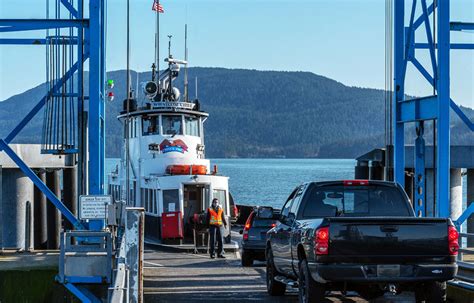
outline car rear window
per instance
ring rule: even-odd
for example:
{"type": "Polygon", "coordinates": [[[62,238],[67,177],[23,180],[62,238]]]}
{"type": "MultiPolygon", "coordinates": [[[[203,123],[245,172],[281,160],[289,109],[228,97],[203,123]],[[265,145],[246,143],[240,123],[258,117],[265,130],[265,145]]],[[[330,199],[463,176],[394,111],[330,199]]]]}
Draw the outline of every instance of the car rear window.
{"type": "Polygon", "coordinates": [[[301,217],[306,218],[316,218],[342,216],[349,217],[355,217],[366,216],[370,217],[377,216],[411,216],[412,214],[404,197],[398,188],[394,187],[373,185],[361,186],[339,186],[335,185],[319,186],[313,184],[305,195],[304,200],[304,208],[301,217]]]}

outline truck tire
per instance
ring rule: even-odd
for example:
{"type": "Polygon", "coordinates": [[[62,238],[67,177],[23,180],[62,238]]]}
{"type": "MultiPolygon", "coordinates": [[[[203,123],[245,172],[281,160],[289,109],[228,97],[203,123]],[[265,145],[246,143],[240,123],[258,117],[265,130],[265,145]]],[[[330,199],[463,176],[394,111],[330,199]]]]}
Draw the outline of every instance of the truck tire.
{"type": "Polygon", "coordinates": [[[272,296],[282,296],[285,294],[286,288],[286,284],[280,282],[274,279],[279,274],[274,265],[273,256],[273,254],[270,247],[267,252],[266,267],[266,276],[267,292],[272,296]]]}
{"type": "Polygon", "coordinates": [[[249,251],[243,250],[242,254],[241,261],[243,267],[249,267],[253,265],[253,257],[251,253],[249,251]]]}
{"type": "Polygon", "coordinates": [[[324,284],[319,283],[314,280],[311,275],[309,269],[308,264],[306,259],[304,259],[299,261],[299,277],[298,281],[299,293],[299,303],[318,302],[324,302],[326,290],[324,284]]]}
{"type": "Polygon", "coordinates": [[[424,302],[429,303],[443,303],[447,302],[446,282],[427,282],[420,285],[415,289],[415,293],[416,301],[418,303],[424,302]]]}

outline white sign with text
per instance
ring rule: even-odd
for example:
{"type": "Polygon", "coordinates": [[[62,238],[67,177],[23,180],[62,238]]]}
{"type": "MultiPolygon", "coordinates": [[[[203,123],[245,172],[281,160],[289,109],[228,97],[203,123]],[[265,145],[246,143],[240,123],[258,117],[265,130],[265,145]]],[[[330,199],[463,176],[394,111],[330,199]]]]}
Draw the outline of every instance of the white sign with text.
{"type": "Polygon", "coordinates": [[[80,196],[79,203],[79,215],[80,219],[106,219],[107,205],[112,204],[112,197],[105,195],[86,195],[80,196]]]}

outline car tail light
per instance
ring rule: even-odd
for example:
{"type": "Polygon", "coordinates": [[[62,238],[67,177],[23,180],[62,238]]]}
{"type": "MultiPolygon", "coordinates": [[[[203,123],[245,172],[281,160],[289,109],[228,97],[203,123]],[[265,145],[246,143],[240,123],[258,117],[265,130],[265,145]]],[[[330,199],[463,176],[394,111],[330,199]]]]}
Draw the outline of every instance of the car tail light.
{"type": "Polygon", "coordinates": [[[251,227],[252,223],[253,215],[254,217],[254,212],[252,212],[249,216],[245,224],[243,232],[243,240],[247,241],[249,237],[248,232],[251,227]]]}
{"type": "Polygon", "coordinates": [[[369,181],[367,180],[344,180],[343,183],[344,186],[365,186],[369,184],[369,181]]]}
{"type": "Polygon", "coordinates": [[[458,254],[459,246],[458,241],[459,237],[459,233],[458,232],[454,226],[448,226],[448,240],[449,254],[452,255],[456,255],[458,254]]]}
{"type": "Polygon", "coordinates": [[[272,223],[271,225],[271,229],[272,228],[276,227],[276,223],[272,223]]]}
{"type": "Polygon", "coordinates": [[[329,227],[323,227],[316,230],[315,234],[314,245],[315,243],[314,250],[315,254],[318,255],[327,255],[329,251],[329,227]]]}

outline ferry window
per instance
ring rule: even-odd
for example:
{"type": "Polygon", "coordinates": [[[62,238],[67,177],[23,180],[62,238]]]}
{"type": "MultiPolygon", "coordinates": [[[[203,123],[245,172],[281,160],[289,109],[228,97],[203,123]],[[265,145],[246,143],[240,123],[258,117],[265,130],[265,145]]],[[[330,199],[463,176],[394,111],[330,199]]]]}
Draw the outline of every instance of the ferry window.
{"type": "Polygon", "coordinates": [[[150,196],[149,194],[150,202],[150,212],[154,214],[156,212],[155,209],[155,192],[154,190],[150,190],[150,196]]]}
{"type": "Polygon", "coordinates": [[[136,188],[137,183],[138,182],[134,181],[132,183],[132,189],[131,198],[130,198],[133,202],[134,206],[136,203],[136,190],[137,186],[136,188]]]}
{"type": "Polygon", "coordinates": [[[143,135],[152,135],[159,134],[158,121],[157,116],[152,116],[154,117],[143,117],[143,121],[142,125],[143,135]]]}
{"type": "Polygon", "coordinates": [[[163,115],[162,118],[163,134],[166,135],[183,135],[182,118],[181,116],[175,116],[163,115]]]}
{"type": "Polygon", "coordinates": [[[132,133],[132,137],[135,138],[138,136],[138,119],[134,118],[132,124],[133,129],[132,133]]]}
{"type": "Polygon", "coordinates": [[[158,198],[160,193],[159,190],[155,190],[155,200],[153,202],[155,205],[155,214],[159,215],[160,213],[160,207],[158,198]]]}
{"type": "Polygon", "coordinates": [[[224,211],[224,215],[226,212],[226,191],[224,190],[213,190],[213,199],[216,198],[219,200],[221,206],[224,211]]]}
{"type": "Polygon", "coordinates": [[[179,211],[180,204],[179,201],[179,191],[178,189],[174,189],[172,190],[163,190],[163,212],[170,212],[179,211]]]}
{"type": "Polygon", "coordinates": [[[193,117],[185,117],[185,133],[186,135],[195,136],[199,136],[199,121],[197,118],[193,117]]]}

